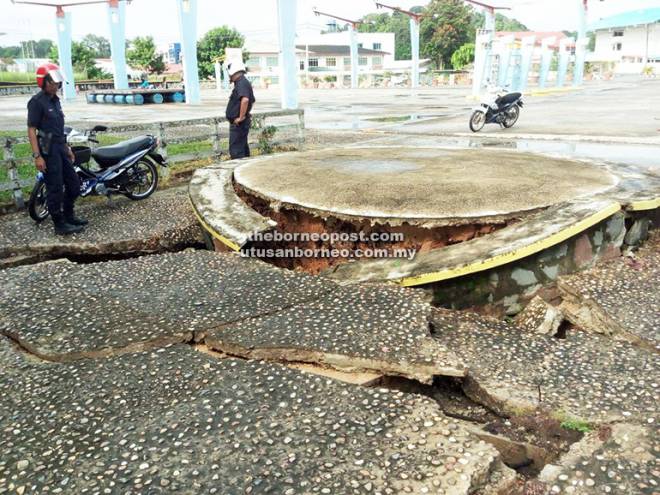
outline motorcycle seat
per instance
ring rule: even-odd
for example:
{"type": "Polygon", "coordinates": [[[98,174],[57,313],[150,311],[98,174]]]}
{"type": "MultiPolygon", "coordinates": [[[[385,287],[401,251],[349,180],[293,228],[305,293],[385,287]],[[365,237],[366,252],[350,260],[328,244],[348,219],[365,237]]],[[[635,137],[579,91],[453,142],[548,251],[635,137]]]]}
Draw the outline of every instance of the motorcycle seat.
{"type": "Polygon", "coordinates": [[[91,153],[97,163],[102,167],[106,167],[111,166],[117,163],[122,159],[134,153],[148,148],[152,146],[154,137],[144,135],[120,142],[114,145],[99,147],[91,153]]]}
{"type": "Polygon", "coordinates": [[[498,104],[501,108],[501,106],[513,103],[521,97],[521,93],[517,92],[513,92],[515,93],[510,93],[498,98],[497,97],[496,104],[498,104]]]}

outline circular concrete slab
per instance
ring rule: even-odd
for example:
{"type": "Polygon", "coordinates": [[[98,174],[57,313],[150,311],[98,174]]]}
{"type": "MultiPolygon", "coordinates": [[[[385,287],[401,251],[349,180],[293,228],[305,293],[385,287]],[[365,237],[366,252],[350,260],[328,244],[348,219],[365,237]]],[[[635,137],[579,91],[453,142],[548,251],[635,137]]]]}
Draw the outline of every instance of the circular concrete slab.
{"type": "Polygon", "coordinates": [[[485,218],[511,215],[545,207],[581,196],[594,194],[616,185],[617,179],[605,170],[594,164],[527,153],[500,150],[396,147],[364,148],[323,150],[266,157],[248,161],[234,169],[235,182],[247,192],[273,203],[294,205],[323,214],[331,213],[339,216],[398,219],[418,219],[485,218]]]}

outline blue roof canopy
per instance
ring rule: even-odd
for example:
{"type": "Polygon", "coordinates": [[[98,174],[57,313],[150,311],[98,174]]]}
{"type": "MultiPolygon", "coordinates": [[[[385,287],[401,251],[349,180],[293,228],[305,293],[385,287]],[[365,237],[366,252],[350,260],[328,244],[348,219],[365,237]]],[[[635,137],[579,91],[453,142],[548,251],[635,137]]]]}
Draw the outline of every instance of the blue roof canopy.
{"type": "Polygon", "coordinates": [[[588,29],[592,31],[641,25],[652,24],[660,21],[660,8],[650,8],[646,9],[626,12],[613,16],[602,19],[590,25],[588,29]]]}

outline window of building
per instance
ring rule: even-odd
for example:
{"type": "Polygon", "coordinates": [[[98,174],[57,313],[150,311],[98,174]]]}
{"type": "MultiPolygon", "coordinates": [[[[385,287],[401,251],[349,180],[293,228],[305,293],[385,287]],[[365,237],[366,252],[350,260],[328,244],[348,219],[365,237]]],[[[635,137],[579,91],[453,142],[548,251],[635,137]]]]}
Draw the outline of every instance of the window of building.
{"type": "Polygon", "coordinates": [[[246,66],[251,68],[256,67],[258,67],[260,64],[260,58],[258,57],[252,57],[248,59],[246,63],[246,66]]]}
{"type": "Polygon", "coordinates": [[[367,57],[361,56],[359,57],[358,58],[358,65],[362,66],[366,66],[368,64],[368,60],[367,57]]]}
{"type": "Polygon", "coordinates": [[[622,47],[622,43],[616,43],[612,45],[613,52],[614,51],[621,51],[622,47]]]}
{"type": "Polygon", "coordinates": [[[378,66],[382,65],[382,57],[380,56],[374,56],[372,59],[372,65],[374,66],[378,66]]]}
{"type": "Polygon", "coordinates": [[[351,66],[351,58],[349,57],[344,57],[344,66],[349,67],[351,66]]]}
{"type": "Polygon", "coordinates": [[[309,58],[308,63],[309,67],[318,67],[319,65],[319,59],[315,57],[313,58],[309,58]]]}
{"type": "Polygon", "coordinates": [[[382,46],[381,43],[373,43],[373,50],[381,50],[382,46]]]}
{"type": "Polygon", "coordinates": [[[305,61],[301,60],[299,62],[299,68],[300,70],[304,70],[305,69],[304,62],[305,61]]]}
{"type": "Polygon", "coordinates": [[[337,61],[335,57],[327,57],[326,60],[326,66],[329,67],[336,67],[337,63],[337,61]]]}
{"type": "Polygon", "coordinates": [[[613,33],[613,37],[620,37],[624,36],[624,31],[614,31],[613,33]]]}
{"type": "Polygon", "coordinates": [[[266,58],[266,65],[270,67],[275,67],[279,65],[279,60],[277,56],[270,56],[266,58]]]}

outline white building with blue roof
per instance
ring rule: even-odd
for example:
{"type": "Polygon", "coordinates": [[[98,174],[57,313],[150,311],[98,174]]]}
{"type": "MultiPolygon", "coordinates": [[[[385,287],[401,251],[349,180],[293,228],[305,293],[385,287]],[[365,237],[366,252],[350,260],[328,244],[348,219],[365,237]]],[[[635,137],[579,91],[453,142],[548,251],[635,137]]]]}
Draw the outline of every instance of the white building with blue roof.
{"type": "Polygon", "coordinates": [[[592,24],[588,30],[595,32],[595,48],[588,58],[589,62],[597,62],[609,64],[614,73],[640,74],[647,65],[653,67],[656,74],[660,74],[660,7],[625,12],[614,16],[604,18],[592,24]]]}

